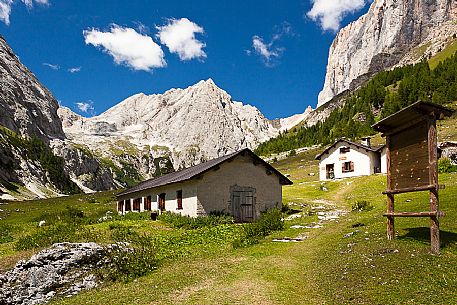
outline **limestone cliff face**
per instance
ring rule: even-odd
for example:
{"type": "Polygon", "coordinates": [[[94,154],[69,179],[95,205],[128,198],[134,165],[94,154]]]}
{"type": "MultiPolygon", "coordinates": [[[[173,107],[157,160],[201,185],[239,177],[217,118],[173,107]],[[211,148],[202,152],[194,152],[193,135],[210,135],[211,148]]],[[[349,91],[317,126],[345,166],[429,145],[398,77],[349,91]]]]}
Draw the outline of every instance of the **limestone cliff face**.
{"type": "Polygon", "coordinates": [[[57,138],[65,138],[62,128],[61,122],[57,114],[58,104],[55,98],[19,60],[0,34],[0,124],[24,136],[34,136],[39,138],[48,143],[50,139],[57,138]]]}
{"type": "Polygon", "coordinates": [[[357,87],[375,73],[395,66],[399,64],[407,64],[420,61],[424,56],[434,55],[453,40],[457,31],[457,25],[455,21],[457,17],[457,0],[375,0],[367,13],[341,30],[337,35],[330,48],[325,84],[318,97],[318,107],[329,101],[335,96],[347,90],[351,90],[357,87]]]}

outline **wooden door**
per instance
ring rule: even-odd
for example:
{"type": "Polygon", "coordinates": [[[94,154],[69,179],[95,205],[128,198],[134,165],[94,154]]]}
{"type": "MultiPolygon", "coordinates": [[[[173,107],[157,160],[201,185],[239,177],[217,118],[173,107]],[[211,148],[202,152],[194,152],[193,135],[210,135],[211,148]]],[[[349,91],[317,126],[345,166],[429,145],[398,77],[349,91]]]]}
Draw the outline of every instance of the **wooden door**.
{"type": "Polygon", "coordinates": [[[158,206],[159,210],[163,212],[164,210],[165,212],[165,199],[166,195],[167,194],[163,193],[158,196],[158,206]]]}
{"type": "Polygon", "coordinates": [[[335,178],[334,169],[334,164],[327,164],[326,167],[326,179],[333,179],[335,178]]]}
{"type": "Polygon", "coordinates": [[[252,191],[233,191],[232,195],[232,199],[233,215],[236,222],[252,222],[254,219],[254,197],[252,191]]]}

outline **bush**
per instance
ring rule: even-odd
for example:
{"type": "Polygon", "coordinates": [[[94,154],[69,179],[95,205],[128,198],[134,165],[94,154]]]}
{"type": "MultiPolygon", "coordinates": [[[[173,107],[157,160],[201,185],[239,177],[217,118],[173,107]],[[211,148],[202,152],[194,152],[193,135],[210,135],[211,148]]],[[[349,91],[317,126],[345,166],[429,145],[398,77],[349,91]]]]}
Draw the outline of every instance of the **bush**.
{"type": "Polygon", "coordinates": [[[298,155],[297,154],[295,149],[294,149],[290,151],[288,156],[291,157],[298,155]]]}
{"type": "Polygon", "coordinates": [[[258,243],[262,239],[268,235],[273,231],[278,231],[284,229],[284,223],[281,210],[274,208],[275,209],[270,209],[263,213],[257,221],[243,225],[243,230],[238,238],[234,240],[233,244],[232,244],[234,248],[244,247],[252,245],[258,243]]]}
{"type": "Polygon", "coordinates": [[[109,248],[107,254],[110,262],[109,266],[101,271],[102,276],[107,279],[113,281],[121,280],[127,282],[145,274],[157,268],[158,263],[154,248],[154,243],[152,239],[146,235],[140,235],[128,227],[121,224],[112,223],[109,227],[112,237],[117,243],[109,248]]]}
{"type": "Polygon", "coordinates": [[[84,212],[80,209],[76,208],[72,206],[66,206],[64,210],[62,211],[51,213],[46,213],[41,215],[34,220],[36,221],[40,221],[44,220],[46,222],[46,226],[60,223],[81,224],[92,224],[97,223],[100,218],[106,214],[106,211],[101,212],[98,214],[89,216],[84,214],[84,212]]]}
{"type": "Polygon", "coordinates": [[[143,212],[130,212],[118,218],[125,220],[136,220],[134,221],[141,220],[150,220],[151,218],[150,214],[152,213],[150,211],[147,211],[143,212]]]}
{"type": "Polygon", "coordinates": [[[26,250],[35,248],[39,248],[48,247],[55,243],[68,242],[78,242],[92,240],[93,238],[90,231],[86,229],[80,225],[76,223],[60,223],[58,224],[41,228],[36,232],[30,235],[22,237],[16,242],[15,246],[16,250],[26,250]]]}
{"type": "Polygon", "coordinates": [[[218,211],[214,211],[207,216],[201,216],[195,217],[183,216],[179,214],[170,212],[165,212],[158,216],[158,219],[176,228],[194,229],[224,224],[228,224],[233,223],[233,217],[223,212],[218,211]]]}
{"type": "Polygon", "coordinates": [[[13,237],[11,236],[12,230],[11,226],[4,224],[0,224],[0,244],[7,243],[13,241],[13,237]]]}
{"type": "Polygon", "coordinates": [[[374,207],[368,202],[364,200],[360,201],[357,201],[352,207],[352,211],[359,211],[357,212],[365,211],[369,211],[373,209],[374,207]]]}
{"type": "Polygon", "coordinates": [[[457,165],[452,164],[451,160],[447,158],[440,158],[438,162],[438,172],[441,173],[446,173],[457,172],[457,165]]]}

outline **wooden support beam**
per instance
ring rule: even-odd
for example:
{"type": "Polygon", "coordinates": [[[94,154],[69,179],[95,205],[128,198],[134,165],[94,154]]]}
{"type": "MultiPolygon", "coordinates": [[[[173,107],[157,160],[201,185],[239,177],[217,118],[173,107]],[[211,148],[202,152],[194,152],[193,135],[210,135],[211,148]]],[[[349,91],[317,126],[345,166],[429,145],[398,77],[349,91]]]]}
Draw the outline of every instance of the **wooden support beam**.
{"type": "MultiPolygon", "coordinates": [[[[436,121],[436,117],[434,114],[428,117],[428,139],[429,161],[429,184],[436,187],[430,191],[430,212],[438,212],[439,208],[439,204],[438,189],[439,188],[438,181],[437,153],[437,140],[436,121]]],[[[431,246],[431,252],[434,254],[440,254],[440,242],[439,221],[439,217],[432,217],[430,226],[431,246]]]]}
{"type": "Polygon", "coordinates": [[[394,217],[390,214],[395,214],[394,211],[394,195],[390,194],[388,195],[387,196],[388,200],[387,205],[387,213],[385,213],[390,215],[388,216],[387,217],[387,238],[388,240],[392,240],[395,239],[394,219],[394,217]]]}
{"type": "Polygon", "coordinates": [[[440,211],[437,211],[433,212],[394,212],[390,213],[388,212],[383,214],[383,216],[390,217],[444,217],[444,212],[440,211]]]}
{"type": "MultiPolygon", "coordinates": [[[[387,136],[386,141],[386,153],[387,175],[387,189],[391,189],[392,185],[391,172],[391,145],[390,136],[387,136]]],[[[394,221],[394,217],[387,217],[387,239],[392,241],[395,237],[394,221]]],[[[392,194],[388,194],[387,197],[387,213],[393,213],[394,211],[394,195],[392,194]]]]}
{"type": "Polygon", "coordinates": [[[398,194],[412,192],[423,191],[427,191],[436,189],[438,187],[435,185],[425,185],[427,186],[411,187],[399,189],[395,189],[393,190],[389,189],[383,192],[383,194],[389,195],[390,194],[398,194]]]}

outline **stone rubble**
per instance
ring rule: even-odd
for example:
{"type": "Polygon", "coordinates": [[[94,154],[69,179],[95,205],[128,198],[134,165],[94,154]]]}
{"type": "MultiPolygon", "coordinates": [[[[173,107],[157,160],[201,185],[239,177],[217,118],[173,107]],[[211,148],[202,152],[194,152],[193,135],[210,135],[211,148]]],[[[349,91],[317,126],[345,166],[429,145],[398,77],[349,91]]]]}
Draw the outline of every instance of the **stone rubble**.
{"type": "Polygon", "coordinates": [[[77,294],[81,291],[95,288],[98,284],[96,275],[92,272],[107,263],[105,257],[106,253],[106,249],[95,243],[58,243],[34,255],[27,261],[22,260],[17,263],[14,269],[0,275],[0,304],[23,305],[41,304],[49,302],[55,296],[69,296],[77,294]]]}

